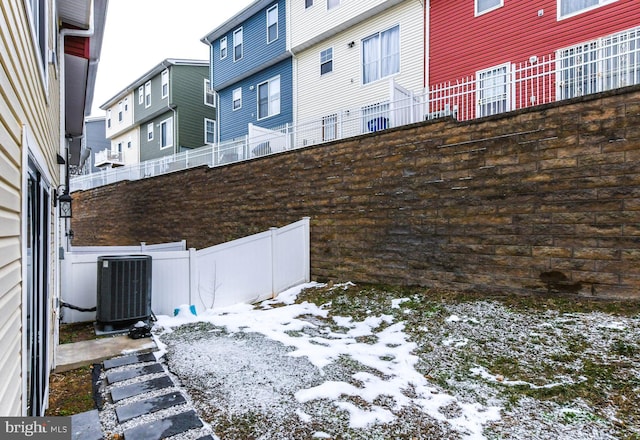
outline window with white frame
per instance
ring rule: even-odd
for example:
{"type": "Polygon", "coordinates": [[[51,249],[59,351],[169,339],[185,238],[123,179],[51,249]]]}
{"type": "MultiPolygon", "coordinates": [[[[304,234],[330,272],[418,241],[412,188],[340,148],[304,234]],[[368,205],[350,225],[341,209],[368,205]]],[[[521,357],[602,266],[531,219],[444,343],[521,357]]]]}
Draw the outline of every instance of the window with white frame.
{"type": "Polygon", "coordinates": [[[618,0],[558,0],[558,18],[564,18],[570,16],[614,2],[618,0]]]}
{"type": "Polygon", "coordinates": [[[43,72],[46,79],[47,71],[47,59],[48,55],[47,38],[47,24],[46,15],[47,2],[44,0],[29,0],[27,1],[33,35],[39,49],[43,72]]]}
{"type": "Polygon", "coordinates": [[[267,43],[270,43],[278,39],[278,4],[277,4],[267,10],[267,43]]]}
{"type": "Polygon", "coordinates": [[[124,112],[127,113],[129,109],[128,100],[128,98],[125,98],[124,101],[124,112]]]}
{"type": "Polygon", "coordinates": [[[499,8],[503,6],[505,0],[475,0],[475,15],[478,16],[499,8]]]}
{"type": "Polygon", "coordinates": [[[119,142],[117,145],[117,152],[118,154],[122,154],[123,149],[123,145],[122,142],[119,142]]]}
{"type": "Polygon", "coordinates": [[[329,48],[320,52],[320,74],[323,75],[332,72],[333,68],[333,52],[332,48],[329,48]]]}
{"type": "Polygon", "coordinates": [[[110,108],[108,111],[107,109],[107,115],[106,122],[107,128],[111,128],[111,118],[112,112],[110,108]]]}
{"type": "Polygon", "coordinates": [[[138,89],[138,104],[141,105],[144,103],[144,87],[142,86],[141,85],[138,89]]]}
{"type": "Polygon", "coordinates": [[[313,6],[313,0],[305,0],[305,8],[309,8],[313,6]]]}
{"type": "Polygon", "coordinates": [[[323,141],[329,141],[337,139],[337,135],[338,119],[337,114],[331,114],[333,115],[324,116],[322,119],[322,137],[323,141]]]}
{"type": "Polygon", "coordinates": [[[118,104],[118,122],[122,122],[123,120],[123,103],[121,100],[118,104]]]}
{"type": "Polygon", "coordinates": [[[327,0],[327,10],[329,10],[338,7],[340,4],[340,0],[327,0]]]}
{"type": "Polygon", "coordinates": [[[161,91],[162,97],[163,99],[168,97],[169,93],[169,74],[168,70],[164,70],[161,75],[161,91]]]}
{"type": "Polygon", "coordinates": [[[240,60],[243,56],[243,28],[238,28],[240,29],[235,30],[233,34],[234,55],[233,57],[234,61],[240,60]]]}
{"type": "Polygon", "coordinates": [[[278,76],[258,85],[258,119],[261,119],[279,114],[280,112],[280,76],[278,76]]]}
{"type": "Polygon", "coordinates": [[[233,90],[232,95],[232,108],[234,111],[240,109],[242,106],[242,88],[238,88],[233,90]]]}
{"type": "Polygon", "coordinates": [[[149,81],[144,85],[145,97],[145,107],[147,108],[151,106],[151,81],[149,81]]]}
{"type": "Polygon", "coordinates": [[[160,123],[160,148],[167,148],[173,146],[173,121],[170,117],[169,119],[165,120],[160,123]]]}
{"type": "Polygon", "coordinates": [[[509,81],[510,75],[510,64],[504,64],[477,72],[476,79],[476,89],[478,105],[477,112],[477,117],[482,117],[502,113],[510,110],[510,90],[511,86],[509,81]]]}
{"type": "Polygon", "coordinates": [[[204,139],[206,144],[214,144],[215,142],[215,129],[216,131],[215,121],[207,118],[205,118],[204,121],[204,139]]]}
{"type": "Polygon", "coordinates": [[[204,104],[208,106],[215,107],[216,105],[216,95],[215,91],[211,88],[209,79],[205,79],[204,82],[204,104]]]}
{"type": "Polygon", "coordinates": [[[220,58],[221,60],[226,58],[227,56],[227,37],[225,36],[220,39],[220,58]]]}
{"type": "Polygon", "coordinates": [[[394,74],[398,73],[400,69],[400,42],[399,25],[385,31],[374,34],[362,40],[363,53],[363,83],[366,84],[394,74]]]}
{"type": "Polygon", "coordinates": [[[154,127],[153,123],[148,123],[147,126],[147,141],[152,141],[154,137],[154,127]]]}

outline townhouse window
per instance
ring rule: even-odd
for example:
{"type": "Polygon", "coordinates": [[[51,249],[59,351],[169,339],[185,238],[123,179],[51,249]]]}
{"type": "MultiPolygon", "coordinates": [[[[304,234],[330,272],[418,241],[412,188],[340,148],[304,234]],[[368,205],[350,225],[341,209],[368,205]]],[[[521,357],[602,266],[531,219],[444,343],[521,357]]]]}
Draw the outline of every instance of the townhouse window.
{"type": "Polygon", "coordinates": [[[129,151],[132,147],[132,142],[130,138],[127,142],[127,149],[129,149],[129,151]]]}
{"type": "Polygon", "coordinates": [[[340,0],[327,0],[327,9],[329,10],[338,7],[340,4],[340,0]]]}
{"type": "Polygon", "coordinates": [[[173,146],[173,123],[172,119],[168,119],[161,122],[160,125],[160,130],[161,142],[160,144],[161,148],[167,148],[173,146]]]}
{"type": "Polygon", "coordinates": [[[278,76],[258,85],[258,119],[260,119],[276,115],[280,113],[280,77],[278,76]]]}
{"type": "Polygon", "coordinates": [[[475,0],[475,16],[478,16],[499,8],[503,6],[504,0],[475,0]]]}
{"type": "Polygon", "coordinates": [[[204,104],[208,106],[215,107],[216,105],[216,100],[215,91],[211,88],[209,79],[205,79],[204,82],[204,104]]]}
{"type": "Polygon", "coordinates": [[[329,141],[337,139],[337,134],[338,118],[336,113],[331,115],[325,116],[322,119],[322,137],[323,141],[329,141]]]}
{"type": "Polygon", "coordinates": [[[558,8],[559,12],[558,17],[563,18],[577,14],[592,9],[614,2],[618,0],[558,0],[559,3],[558,8]]]}
{"type": "Polygon", "coordinates": [[[332,48],[329,48],[320,52],[320,71],[321,75],[323,75],[332,72],[333,68],[333,53],[332,48]]]}
{"type": "Polygon", "coordinates": [[[207,144],[214,144],[215,142],[215,121],[210,119],[205,118],[204,121],[204,127],[205,131],[204,136],[206,145],[207,144]]]}
{"type": "Polygon", "coordinates": [[[107,110],[107,117],[106,121],[107,125],[107,128],[111,128],[111,109],[107,110]]]}
{"type": "Polygon", "coordinates": [[[267,10],[267,43],[270,43],[278,39],[278,6],[277,4],[267,10]]]}
{"type": "Polygon", "coordinates": [[[44,0],[30,0],[26,3],[28,4],[29,16],[34,37],[38,47],[42,64],[43,73],[46,77],[47,67],[47,58],[48,54],[47,41],[47,31],[46,8],[47,2],[44,0]]]}
{"type": "Polygon", "coordinates": [[[366,84],[394,74],[398,73],[400,69],[400,50],[399,25],[388,30],[374,34],[362,40],[363,54],[363,83],[366,84]]]}
{"type": "Polygon", "coordinates": [[[125,113],[128,112],[129,108],[128,103],[128,98],[125,98],[124,101],[124,111],[125,113]]]}
{"type": "Polygon", "coordinates": [[[123,150],[122,147],[123,147],[122,142],[119,142],[117,145],[117,153],[121,154],[123,150]]]}
{"type": "Polygon", "coordinates": [[[168,70],[166,70],[162,72],[161,77],[161,87],[162,99],[167,98],[169,94],[169,74],[168,70]]]}
{"type": "Polygon", "coordinates": [[[123,121],[123,103],[121,100],[118,104],[118,121],[121,122],[123,121]]]}
{"type": "Polygon", "coordinates": [[[142,86],[141,85],[138,89],[138,104],[141,105],[144,103],[144,87],[142,86]]]}
{"type": "Polygon", "coordinates": [[[313,0],[305,0],[305,8],[309,8],[313,6],[313,0]]]}
{"type": "Polygon", "coordinates": [[[478,100],[477,116],[482,117],[502,113],[510,110],[510,83],[509,79],[510,71],[510,64],[504,64],[481,71],[477,72],[476,76],[477,80],[476,89],[478,100]]]}
{"type": "Polygon", "coordinates": [[[243,29],[241,28],[236,30],[233,34],[234,56],[234,61],[240,60],[243,56],[243,29]]]}
{"type": "Polygon", "coordinates": [[[221,60],[226,58],[227,56],[227,38],[226,36],[220,39],[220,58],[221,60]]]}
{"type": "Polygon", "coordinates": [[[154,128],[153,123],[149,123],[148,125],[147,123],[147,141],[152,141],[154,137],[154,128]]]}
{"type": "Polygon", "coordinates": [[[147,108],[151,106],[151,81],[149,81],[144,85],[145,97],[145,107],[147,108]]]}
{"type": "Polygon", "coordinates": [[[233,90],[232,97],[232,108],[234,111],[240,109],[242,106],[242,89],[240,88],[236,88],[238,89],[233,90]]]}

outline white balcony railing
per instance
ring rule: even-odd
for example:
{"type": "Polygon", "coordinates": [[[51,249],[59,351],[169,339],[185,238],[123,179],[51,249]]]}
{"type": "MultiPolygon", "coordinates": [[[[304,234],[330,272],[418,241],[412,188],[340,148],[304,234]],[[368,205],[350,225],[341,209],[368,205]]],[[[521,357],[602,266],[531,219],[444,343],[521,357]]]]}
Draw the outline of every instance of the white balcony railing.
{"type": "Polygon", "coordinates": [[[367,105],[326,114],[301,123],[274,128],[264,128],[250,125],[247,137],[211,146],[207,146],[171,156],[73,178],[70,183],[72,191],[83,190],[123,180],[136,180],[203,165],[213,167],[341,139],[435,118],[452,117],[462,121],[613,89],[640,83],[640,27],[559,50],[552,54],[540,57],[534,56],[520,64],[506,63],[453,82],[448,82],[432,86],[429,91],[414,93],[403,88],[391,80],[388,96],[367,105]]]}
{"type": "Polygon", "coordinates": [[[117,166],[122,166],[125,164],[122,152],[115,152],[108,149],[102,151],[96,152],[94,158],[94,165],[97,167],[108,165],[117,166]]]}

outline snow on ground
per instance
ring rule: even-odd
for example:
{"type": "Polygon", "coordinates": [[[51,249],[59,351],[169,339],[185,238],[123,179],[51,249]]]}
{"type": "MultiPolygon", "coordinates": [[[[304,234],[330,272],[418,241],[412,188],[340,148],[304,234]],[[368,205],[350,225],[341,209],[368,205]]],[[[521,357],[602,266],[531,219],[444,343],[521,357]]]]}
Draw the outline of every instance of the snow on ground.
{"type": "MultiPolygon", "coordinates": [[[[201,415],[222,438],[243,438],[250,432],[258,438],[271,439],[324,438],[444,438],[483,439],[489,430],[492,438],[611,438],[609,423],[588,423],[586,431],[573,424],[550,429],[539,422],[539,411],[544,411],[543,417],[586,421],[593,417],[593,411],[585,406],[566,407],[525,397],[508,407],[494,387],[543,389],[571,386],[586,379],[576,364],[575,374],[560,376],[545,382],[512,378],[502,372],[475,364],[459,367],[457,358],[466,350],[491,353],[518,348],[525,366],[530,352],[544,348],[551,357],[565,352],[554,340],[566,325],[585,330],[584,337],[591,338],[586,326],[604,331],[619,332],[631,327],[640,333],[638,322],[595,314],[555,316],[551,311],[532,320],[489,301],[448,306],[437,327],[427,318],[420,316],[426,341],[410,337],[405,320],[414,321],[410,298],[390,298],[389,314],[371,312],[363,319],[332,315],[330,302],[322,305],[295,301],[301,289],[321,286],[312,282],[289,290],[258,306],[242,305],[192,314],[187,305],[181,307],[177,317],[158,316],[154,336],[170,370],[182,383],[201,415]],[[431,375],[436,369],[441,372],[440,385],[431,375]],[[429,347],[428,355],[421,358],[417,353],[425,351],[425,346],[429,347]]],[[[332,287],[336,289],[349,289],[351,283],[332,287]]],[[[595,350],[600,342],[592,338],[590,346],[595,350]]]]}

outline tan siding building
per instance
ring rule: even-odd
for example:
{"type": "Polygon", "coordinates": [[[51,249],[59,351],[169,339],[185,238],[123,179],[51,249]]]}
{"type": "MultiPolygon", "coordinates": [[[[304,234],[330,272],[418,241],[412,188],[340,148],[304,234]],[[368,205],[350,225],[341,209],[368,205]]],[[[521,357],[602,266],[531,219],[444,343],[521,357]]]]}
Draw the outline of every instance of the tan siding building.
{"type": "Polygon", "coordinates": [[[55,363],[55,343],[57,316],[55,299],[59,291],[57,263],[58,233],[58,217],[54,203],[67,169],[60,162],[68,163],[67,136],[82,136],[82,122],[76,121],[79,115],[84,116],[95,76],[89,60],[97,57],[100,46],[107,0],[84,1],[58,0],[0,0],[0,82],[2,86],[0,97],[0,312],[3,318],[0,325],[0,416],[43,415],[47,402],[49,372],[55,363]],[[85,35],[72,42],[58,38],[68,24],[74,24],[76,36],[84,29],[85,35]],[[88,82],[87,89],[76,86],[88,82]]]}

